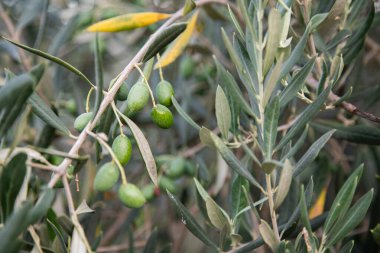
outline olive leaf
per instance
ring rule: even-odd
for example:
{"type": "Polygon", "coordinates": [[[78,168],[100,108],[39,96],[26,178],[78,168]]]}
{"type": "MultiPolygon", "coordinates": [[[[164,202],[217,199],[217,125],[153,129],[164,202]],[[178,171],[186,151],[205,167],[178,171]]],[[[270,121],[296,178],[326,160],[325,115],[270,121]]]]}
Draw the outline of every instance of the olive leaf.
{"type": "Polygon", "coordinates": [[[285,199],[288,194],[291,184],[292,180],[293,170],[292,166],[289,160],[287,159],[286,159],[282,168],[280,177],[279,182],[274,200],[274,208],[277,209],[282,203],[285,199]]]}
{"type": "Polygon", "coordinates": [[[148,142],[144,135],[138,126],[131,120],[127,117],[121,113],[119,113],[119,114],[122,118],[128,125],[131,130],[139,148],[141,154],[145,163],[148,173],[152,181],[156,186],[158,185],[157,172],[156,164],[151,150],[148,142]]]}
{"type": "Polygon", "coordinates": [[[215,109],[217,121],[218,126],[221,132],[224,139],[228,139],[228,135],[229,129],[231,125],[231,111],[230,109],[228,100],[222,88],[218,85],[216,92],[215,105],[215,109]]]}
{"type": "Polygon", "coordinates": [[[160,13],[154,12],[143,12],[139,13],[130,13],[118,16],[101,21],[91,25],[87,29],[87,31],[92,32],[116,32],[136,29],[137,28],[144,27],[155,23],[161,20],[169,18],[171,14],[160,13]]]}

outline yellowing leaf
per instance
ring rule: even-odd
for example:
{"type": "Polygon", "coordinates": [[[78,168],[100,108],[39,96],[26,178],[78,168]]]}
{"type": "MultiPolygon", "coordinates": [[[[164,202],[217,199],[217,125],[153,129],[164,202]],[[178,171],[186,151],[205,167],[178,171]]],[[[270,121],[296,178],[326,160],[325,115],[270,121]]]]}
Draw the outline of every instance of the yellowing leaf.
{"type": "Polygon", "coordinates": [[[326,198],[327,188],[328,187],[324,187],[319,195],[317,200],[311,209],[310,208],[309,214],[309,218],[312,219],[322,214],[323,212],[324,207],[326,198]]]}
{"type": "Polygon", "coordinates": [[[174,62],[183,51],[188,43],[193,33],[195,28],[198,15],[197,11],[191,18],[188,23],[187,27],[183,33],[175,40],[173,45],[165,51],[165,52],[160,59],[155,65],[155,69],[164,67],[174,62]]]}
{"type": "Polygon", "coordinates": [[[141,13],[132,13],[118,16],[98,22],[88,27],[86,31],[95,32],[117,32],[121,31],[130,30],[137,28],[148,26],[161,20],[169,18],[172,15],[170,14],[151,12],[143,12],[141,13]]]}

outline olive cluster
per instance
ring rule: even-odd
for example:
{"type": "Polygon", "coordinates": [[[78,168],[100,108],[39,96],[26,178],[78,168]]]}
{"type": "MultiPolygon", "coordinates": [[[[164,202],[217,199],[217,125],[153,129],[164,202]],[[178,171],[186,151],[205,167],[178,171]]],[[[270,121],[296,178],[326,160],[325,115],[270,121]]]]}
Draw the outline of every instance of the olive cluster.
{"type": "MultiPolygon", "coordinates": [[[[158,100],[159,104],[153,105],[151,112],[151,116],[152,120],[155,124],[161,128],[165,129],[170,128],[173,124],[173,116],[171,112],[168,108],[172,103],[171,98],[174,94],[174,90],[171,84],[167,80],[162,80],[157,84],[155,92],[158,100]]],[[[127,107],[128,113],[132,114],[141,111],[145,107],[149,100],[150,95],[148,86],[142,81],[139,81],[132,86],[129,92],[126,84],[122,85],[117,94],[117,99],[122,100],[127,100],[127,107]]]]}
{"type": "MultiPolygon", "coordinates": [[[[172,104],[171,98],[174,94],[174,90],[171,84],[167,81],[161,80],[157,85],[155,92],[159,104],[154,104],[151,113],[152,121],[158,126],[165,129],[170,128],[173,124],[173,116],[169,108],[172,104]]],[[[139,112],[145,107],[149,100],[150,92],[148,85],[142,81],[137,81],[129,91],[126,83],[123,84],[117,92],[116,99],[122,101],[126,101],[128,114],[133,114],[139,112]]],[[[132,208],[138,208],[144,205],[147,199],[151,199],[155,189],[153,185],[148,185],[141,191],[137,186],[124,180],[118,190],[118,196],[121,202],[126,206],[132,208]]],[[[102,192],[110,190],[118,183],[121,173],[124,173],[117,164],[115,160],[102,165],[97,172],[93,184],[94,189],[102,192]]],[[[115,138],[112,144],[112,151],[119,164],[124,167],[130,160],[132,152],[132,145],[130,139],[122,133],[115,138]]],[[[93,112],[87,112],[78,116],[74,123],[74,128],[78,131],[82,131],[93,118],[93,112]]],[[[183,173],[177,170],[183,170],[184,165],[178,164],[181,160],[177,160],[166,173],[168,176],[173,178],[183,173]]],[[[169,178],[162,176],[159,180],[159,184],[161,188],[174,191],[175,187],[169,178]]]]}

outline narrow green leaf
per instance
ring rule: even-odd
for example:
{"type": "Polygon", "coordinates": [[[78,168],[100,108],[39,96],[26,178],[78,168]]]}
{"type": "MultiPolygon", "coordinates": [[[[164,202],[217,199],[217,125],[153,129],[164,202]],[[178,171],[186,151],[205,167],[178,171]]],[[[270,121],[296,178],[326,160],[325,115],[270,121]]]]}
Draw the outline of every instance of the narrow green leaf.
{"type": "Polygon", "coordinates": [[[59,224],[54,224],[53,222],[48,219],[47,218],[47,222],[50,227],[51,227],[58,239],[60,243],[62,251],[65,253],[68,253],[68,250],[66,245],[65,242],[64,238],[61,232],[58,228],[57,225],[59,224]]]}
{"type": "Polygon", "coordinates": [[[274,200],[274,208],[277,209],[282,203],[285,199],[289,191],[291,185],[293,170],[292,166],[289,160],[287,158],[284,163],[284,165],[282,169],[280,178],[276,193],[274,200]]]}
{"type": "Polygon", "coordinates": [[[244,168],[240,161],[236,158],[232,151],[228,148],[220,138],[211,132],[210,134],[211,138],[213,141],[215,146],[224,159],[228,165],[240,175],[247,179],[249,182],[259,188],[261,188],[260,184],[256,181],[256,180],[249,172],[246,168],[244,168]]]}
{"type": "Polygon", "coordinates": [[[275,149],[275,151],[280,149],[282,147],[304,128],[307,123],[317,114],[322,106],[326,100],[332,88],[328,87],[321,93],[315,101],[311,104],[299,115],[297,120],[296,121],[293,126],[280,142],[275,149]]]}
{"type": "Polygon", "coordinates": [[[350,205],[358,183],[363,171],[363,164],[356,169],[346,181],[339,191],[331,207],[327,218],[324,224],[324,228],[323,230],[324,234],[329,233],[331,229],[339,217],[344,217],[350,205]]]}
{"type": "Polygon", "coordinates": [[[229,218],[222,209],[208,194],[203,187],[195,177],[194,179],[197,190],[202,197],[206,204],[206,206],[207,214],[213,226],[215,226],[217,229],[222,230],[227,227],[229,232],[230,231],[231,231],[229,220],[229,218]]]}
{"type": "Polygon", "coordinates": [[[341,224],[337,224],[333,229],[329,235],[327,236],[327,240],[326,247],[330,247],[330,246],[334,245],[346,236],[362,221],[366,214],[371,202],[373,195],[374,190],[372,189],[363,196],[349,209],[347,213],[342,220],[343,221],[341,224]]]}
{"type": "Polygon", "coordinates": [[[121,116],[123,120],[127,123],[133,134],[139,148],[141,154],[145,163],[148,173],[152,181],[156,186],[158,185],[156,164],[151,150],[148,142],[144,135],[140,129],[134,122],[124,115],[120,113],[119,115],[121,116]]]}
{"type": "Polygon", "coordinates": [[[0,90],[0,109],[1,109],[10,104],[14,104],[15,101],[17,97],[19,97],[20,93],[24,92],[26,90],[33,90],[33,85],[34,87],[35,83],[31,75],[27,73],[17,76],[9,80],[0,90]]]}
{"type": "Polygon", "coordinates": [[[219,248],[208,238],[207,234],[192,216],[188,211],[185,206],[174,197],[176,196],[172,195],[168,190],[167,192],[169,198],[175,205],[177,209],[181,216],[181,219],[184,224],[189,230],[192,234],[204,243],[209,246],[217,250],[219,248]]]}
{"type": "Polygon", "coordinates": [[[147,50],[142,60],[142,62],[146,62],[147,61],[161,51],[169,44],[174,40],[182,33],[184,32],[187,26],[187,23],[176,23],[166,28],[154,41],[147,50]]]}
{"type": "Polygon", "coordinates": [[[80,71],[69,63],[59,58],[42,51],[37,49],[32,48],[22,44],[16,42],[1,35],[0,36],[1,38],[19,47],[36,55],[44,58],[58,64],[72,72],[79,76],[82,79],[93,87],[95,87],[87,77],[80,71]]]}
{"type": "Polygon", "coordinates": [[[245,37],[242,29],[238,21],[237,20],[235,15],[231,9],[230,5],[228,3],[228,8],[229,14],[234,25],[236,29],[241,37],[242,38],[244,39],[245,37]]]}
{"type": "Polygon", "coordinates": [[[173,95],[171,99],[173,104],[173,105],[177,111],[186,122],[200,132],[201,128],[185,111],[182,108],[178,102],[173,95]]]}
{"type": "Polygon", "coordinates": [[[332,130],[326,133],[313,143],[312,145],[302,157],[296,164],[294,167],[293,174],[294,177],[298,176],[303,171],[313,162],[318,155],[321,150],[333,134],[335,130],[332,130]]]}
{"type": "Polygon", "coordinates": [[[284,107],[287,103],[293,99],[297,93],[303,86],[308,76],[311,72],[314,66],[316,58],[314,57],[306,63],[303,67],[292,79],[282,92],[281,91],[280,98],[280,107],[284,107]]]}
{"type": "Polygon", "coordinates": [[[282,21],[280,12],[276,9],[275,8],[271,8],[268,18],[268,37],[266,45],[266,53],[265,53],[263,69],[264,75],[268,72],[275,58],[276,53],[278,48],[280,44],[281,36],[282,25],[282,21]]]}
{"type": "Polygon", "coordinates": [[[264,119],[264,142],[265,144],[264,149],[266,157],[268,160],[272,158],[272,154],[275,144],[277,135],[277,131],[279,116],[280,107],[279,106],[279,97],[277,96],[275,97],[274,97],[270,104],[266,107],[264,115],[265,115],[264,119]]]}
{"type": "Polygon", "coordinates": [[[222,88],[218,85],[217,88],[216,92],[215,105],[215,109],[217,121],[218,126],[221,132],[224,139],[228,139],[228,135],[229,129],[231,125],[231,111],[230,109],[228,100],[222,88]]]}
{"type": "Polygon", "coordinates": [[[41,193],[39,198],[35,205],[29,211],[27,217],[25,217],[29,224],[32,224],[40,220],[47,213],[48,209],[52,206],[55,196],[55,192],[53,189],[47,188],[41,193]]]}
{"type": "Polygon", "coordinates": [[[255,118],[257,118],[257,116],[252,110],[241,93],[241,92],[236,82],[231,74],[220,64],[218,60],[214,57],[214,60],[216,64],[217,68],[218,84],[224,89],[225,89],[227,94],[231,95],[234,101],[244,112],[251,116],[255,118]]]}
{"type": "Polygon", "coordinates": [[[313,238],[312,237],[312,232],[310,223],[308,217],[308,209],[305,198],[304,187],[305,186],[301,185],[301,193],[300,202],[301,218],[303,225],[306,229],[309,235],[309,239],[313,238]]]}
{"type": "Polygon", "coordinates": [[[245,207],[248,205],[247,201],[244,195],[243,189],[243,185],[246,189],[249,189],[249,184],[247,180],[241,176],[237,174],[232,182],[231,192],[232,200],[232,205],[231,210],[232,208],[232,214],[231,214],[234,219],[236,219],[237,214],[245,207]]]}
{"type": "Polygon", "coordinates": [[[12,158],[12,160],[3,168],[0,180],[0,196],[2,212],[3,221],[6,220],[13,210],[15,201],[23,183],[26,172],[26,166],[27,154],[21,153],[12,158]]]}
{"type": "Polygon", "coordinates": [[[28,102],[32,107],[34,113],[39,117],[47,124],[67,135],[71,134],[69,130],[65,125],[65,124],[54,112],[42,99],[37,93],[34,93],[29,97],[28,102]]]}
{"type": "Polygon", "coordinates": [[[276,237],[273,231],[269,225],[266,221],[261,219],[260,225],[259,226],[259,230],[262,237],[265,242],[272,250],[273,251],[275,251],[280,242],[279,241],[276,237]]]}
{"type": "Polygon", "coordinates": [[[285,159],[293,157],[302,146],[304,145],[305,141],[308,131],[308,125],[306,125],[305,129],[301,135],[298,139],[294,146],[292,146],[288,152],[282,157],[281,161],[284,161],[285,159]]]}
{"type": "Polygon", "coordinates": [[[94,106],[93,111],[94,118],[99,108],[103,98],[103,88],[104,84],[103,77],[103,68],[101,54],[99,44],[99,36],[97,32],[95,39],[95,48],[94,52],[95,52],[94,56],[95,66],[95,83],[97,88],[96,93],[96,97],[94,106]]]}
{"type": "Polygon", "coordinates": [[[354,245],[354,240],[350,240],[352,241],[347,242],[339,251],[338,253],[351,253],[352,250],[354,245]]]}
{"type": "Polygon", "coordinates": [[[284,63],[281,71],[280,78],[281,78],[287,74],[303,55],[303,52],[306,45],[309,34],[310,33],[327,17],[327,14],[317,14],[312,17],[307,27],[306,28],[304,33],[300,40],[293,50],[287,61],[284,63]]]}
{"type": "Polygon", "coordinates": [[[380,145],[380,131],[378,128],[367,125],[362,125],[346,126],[332,122],[324,121],[318,121],[318,123],[312,123],[313,128],[314,128],[319,132],[325,132],[331,129],[336,129],[333,136],[334,138],[346,140],[350,142],[371,145],[380,145]]]}

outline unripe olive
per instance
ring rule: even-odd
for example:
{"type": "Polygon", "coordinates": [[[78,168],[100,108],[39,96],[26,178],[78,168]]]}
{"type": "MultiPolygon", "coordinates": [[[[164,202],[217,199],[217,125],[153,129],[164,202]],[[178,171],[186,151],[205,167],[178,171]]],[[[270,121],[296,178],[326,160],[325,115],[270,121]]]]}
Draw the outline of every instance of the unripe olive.
{"type": "Polygon", "coordinates": [[[123,165],[126,165],[130,159],[131,158],[132,150],[132,145],[130,140],[127,136],[123,135],[118,135],[114,140],[112,144],[112,149],[119,162],[123,165]]]}
{"type": "Polygon", "coordinates": [[[173,181],[167,177],[163,176],[161,176],[158,183],[159,187],[162,191],[166,191],[166,189],[170,192],[174,194],[177,190],[177,187],[173,181]]]}
{"type": "Polygon", "coordinates": [[[180,68],[180,72],[182,76],[186,79],[190,77],[193,73],[195,66],[193,59],[191,57],[187,56],[181,61],[180,68]]]}
{"type": "Polygon", "coordinates": [[[153,184],[149,184],[142,188],[142,192],[146,200],[149,201],[153,199],[155,195],[155,186],[153,184]]]}
{"type": "Polygon", "coordinates": [[[184,171],[185,164],[185,160],[180,157],[178,157],[174,159],[169,163],[169,167],[166,171],[166,176],[167,176],[172,179],[176,179],[181,176],[183,175],[184,171]]]}
{"type": "Polygon", "coordinates": [[[193,163],[189,161],[185,161],[185,174],[189,176],[194,177],[196,175],[196,171],[197,171],[196,167],[193,163]]]}
{"type": "Polygon", "coordinates": [[[129,92],[127,100],[128,111],[131,113],[137,112],[143,109],[144,107],[148,102],[150,94],[149,95],[149,90],[146,85],[142,82],[138,82],[132,86],[129,92]]]}
{"type": "Polygon", "coordinates": [[[128,96],[128,87],[126,83],[123,83],[120,87],[116,95],[117,100],[122,101],[126,100],[128,96]]]}
{"type": "Polygon", "coordinates": [[[106,191],[112,188],[117,182],[119,178],[120,174],[120,172],[116,165],[111,162],[110,162],[101,166],[101,167],[96,174],[93,185],[94,189],[100,191],[106,191]]]}
{"type": "Polygon", "coordinates": [[[121,201],[126,207],[133,208],[139,208],[143,206],[145,204],[146,200],[143,193],[136,185],[129,183],[120,186],[118,193],[118,196],[121,201]]]}
{"type": "Polygon", "coordinates": [[[65,106],[68,111],[72,114],[76,114],[77,112],[77,108],[76,103],[74,99],[68,99],[70,100],[66,101],[65,106]]]}
{"type": "Polygon", "coordinates": [[[159,102],[159,103],[168,107],[172,105],[171,97],[174,95],[174,91],[172,85],[167,81],[163,80],[159,82],[156,87],[156,95],[159,102]]]}
{"type": "Polygon", "coordinates": [[[157,104],[156,106],[152,108],[151,115],[151,117],[154,123],[161,128],[167,129],[171,127],[173,124],[173,116],[171,112],[168,108],[163,105],[157,104]]]}
{"type": "Polygon", "coordinates": [[[80,115],[75,119],[74,123],[74,127],[78,132],[82,131],[91,120],[93,117],[93,112],[88,112],[80,115]]]}

